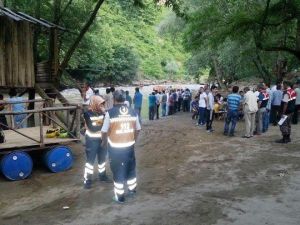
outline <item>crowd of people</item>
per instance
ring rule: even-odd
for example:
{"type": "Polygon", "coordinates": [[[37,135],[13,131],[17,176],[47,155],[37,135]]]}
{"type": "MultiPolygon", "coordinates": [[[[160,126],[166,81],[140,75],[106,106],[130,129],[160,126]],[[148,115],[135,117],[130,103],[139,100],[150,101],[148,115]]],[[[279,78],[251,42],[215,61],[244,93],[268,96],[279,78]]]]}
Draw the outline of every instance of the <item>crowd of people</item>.
{"type": "MultiPolygon", "coordinates": [[[[174,89],[170,88],[154,91],[148,96],[149,112],[149,120],[159,119],[160,115],[163,117],[174,114],[180,111],[187,112],[192,112],[192,119],[197,121],[196,126],[205,127],[208,133],[214,132],[213,125],[214,119],[225,118],[223,134],[227,136],[235,136],[235,130],[238,120],[245,119],[245,133],[242,138],[249,138],[267,132],[270,123],[275,126],[279,125],[282,135],[282,139],[276,141],[280,143],[291,143],[291,122],[296,124],[298,120],[298,113],[300,109],[300,82],[293,85],[286,81],[277,83],[277,85],[271,88],[263,83],[259,84],[255,90],[247,87],[242,90],[237,86],[232,87],[231,93],[224,97],[218,91],[218,87],[205,85],[192,97],[192,92],[188,89],[174,89]]],[[[105,182],[112,182],[106,173],[106,158],[108,154],[113,177],[114,189],[114,201],[121,203],[125,202],[125,196],[135,196],[137,183],[135,165],[136,167],[134,148],[135,142],[141,129],[141,112],[143,101],[143,96],[140,92],[139,88],[135,88],[135,93],[133,99],[127,91],[117,90],[113,87],[107,88],[103,97],[88,84],[83,86],[82,93],[83,103],[87,106],[84,110],[85,132],[85,144],[86,160],[83,178],[84,182],[84,188],[88,189],[92,187],[94,164],[97,158],[97,169],[99,180],[105,182]],[[124,195],[127,188],[129,195],[124,195]]],[[[14,89],[10,93],[10,102],[16,102],[21,101],[14,89]]],[[[24,105],[15,104],[16,110],[25,110],[24,105]]],[[[15,117],[15,123],[21,125],[22,118],[15,117]]],[[[5,124],[4,117],[0,117],[1,124],[5,124]]],[[[0,104],[0,112],[4,106],[0,104]]],[[[1,94],[0,100],[4,98],[1,94]]]]}
{"type": "Polygon", "coordinates": [[[102,182],[113,182],[114,188],[114,193],[113,200],[122,204],[125,200],[125,190],[129,191],[126,196],[134,196],[136,192],[137,180],[136,178],[134,145],[139,133],[141,129],[140,120],[140,115],[143,97],[138,88],[135,89],[135,95],[133,99],[129,96],[129,93],[122,90],[116,90],[112,87],[106,89],[106,94],[102,96],[98,93],[92,92],[92,88],[86,84],[82,92],[83,101],[88,107],[84,110],[85,132],[85,144],[86,160],[83,178],[85,190],[92,188],[95,161],[97,161],[97,167],[98,179],[102,182]],[[108,156],[112,173],[112,180],[107,176],[106,169],[106,159],[108,156]],[[134,103],[134,109],[130,106],[134,103]]]}
{"type": "Polygon", "coordinates": [[[163,117],[172,115],[182,110],[184,112],[190,112],[190,107],[192,95],[191,91],[188,89],[182,90],[184,89],[176,89],[168,88],[160,91],[156,90],[155,90],[151,93],[150,94],[148,98],[149,110],[149,120],[154,120],[154,118],[159,119],[159,114],[163,117]]]}
{"type": "Polygon", "coordinates": [[[282,139],[276,141],[279,143],[287,143],[291,141],[291,123],[296,124],[298,123],[298,113],[300,109],[300,81],[293,85],[285,80],[284,82],[278,82],[275,86],[271,88],[263,83],[259,84],[256,88],[251,90],[248,86],[241,90],[240,91],[238,86],[233,86],[231,92],[227,97],[223,97],[218,91],[217,87],[213,85],[209,88],[208,85],[201,87],[191,103],[192,119],[197,121],[197,126],[206,126],[207,132],[213,132],[212,125],[214,118],[224,117],[225,121],[223,134],[227,136],[235,136],[235,128],[238,121],[244,118],[245,124],[245,133],[243,138],[250,138],[256,135],[260,135],[268,131],[269,125],[271,123],[275,126],[279,125],[282,135],[282,139]]]}

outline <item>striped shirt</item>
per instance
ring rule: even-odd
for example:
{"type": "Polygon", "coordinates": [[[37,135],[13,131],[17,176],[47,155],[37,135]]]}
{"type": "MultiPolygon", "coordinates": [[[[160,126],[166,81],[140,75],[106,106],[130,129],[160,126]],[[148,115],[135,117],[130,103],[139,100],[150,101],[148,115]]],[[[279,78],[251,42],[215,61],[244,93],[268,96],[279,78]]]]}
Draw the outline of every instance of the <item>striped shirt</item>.
{"type": "Polygon", "coordinates": [[[233,94],[229,94],[227,98],[228,108],[230,110],[238,110],[240,105],[241,100],[241,96],[239,94],[231,93],[233,94]]]}

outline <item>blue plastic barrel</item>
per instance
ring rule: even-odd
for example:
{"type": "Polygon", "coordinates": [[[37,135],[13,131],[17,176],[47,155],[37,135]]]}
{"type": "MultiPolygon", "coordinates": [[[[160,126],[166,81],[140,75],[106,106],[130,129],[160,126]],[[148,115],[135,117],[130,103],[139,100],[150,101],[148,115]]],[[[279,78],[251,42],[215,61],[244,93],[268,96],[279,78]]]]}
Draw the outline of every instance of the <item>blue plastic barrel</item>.
{"type": "Polygon", "coordinates": [[[52,172],[56,173],[60,172],[65,171],[71,168],[73,164],[73,156],[70,148],[66,146],[58,146],[51,149],[46,153],[44,157],[45,163],[48,169],[52,172]]]}
{"type": "Polygon", "coordinates": [[[22,180],[26,178],[31,174],[33,166],[32,160],[30,156],[25,152],[19,151],[15,151],[5,155],[4,155],[1,161],[1,171],[3,174],[7,179],[16,181],[17,180],[22,180]]]}

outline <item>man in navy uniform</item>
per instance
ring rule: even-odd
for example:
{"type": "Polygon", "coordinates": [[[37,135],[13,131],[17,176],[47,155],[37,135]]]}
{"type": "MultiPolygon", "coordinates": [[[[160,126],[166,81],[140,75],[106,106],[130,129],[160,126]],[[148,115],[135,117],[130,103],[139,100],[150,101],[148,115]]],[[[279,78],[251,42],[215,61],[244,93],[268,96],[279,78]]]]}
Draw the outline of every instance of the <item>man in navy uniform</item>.
{"type": "Polygon", "coordinates": [[[297,95],[295,91],[290,86],[289,82],[285,81],[284,80],[283,85],[284,89],[281,107],[281,111],[282,115],[281,117],[281,121],[279,121],[280,126],[280,130],[282,134],[282,139],[275,141],[278,143],[282,143],[286,144],[292,141],[290,137],[291,133],[291,123],[292,115],[294,111],[295,107],[295,103],[297,95]]]}
{"type": "Polygon", "coordinates": [[[140,131],[141,127],[138,116],[135,112],[124,103],[126,96],[124,90],[117,90],[114,94],[114,107],[106,113],[102,129],[102,133],[103,145],[104,147],[108,146],[108,151],[111,169],[113,174],[114,186],[114,200],[122,204],[125,200],[125,186],[127,184],[129,195],[134,195],[136,192],[137,181],[136,176],[136,166],[134,149],[134,145],[140,131]]]}

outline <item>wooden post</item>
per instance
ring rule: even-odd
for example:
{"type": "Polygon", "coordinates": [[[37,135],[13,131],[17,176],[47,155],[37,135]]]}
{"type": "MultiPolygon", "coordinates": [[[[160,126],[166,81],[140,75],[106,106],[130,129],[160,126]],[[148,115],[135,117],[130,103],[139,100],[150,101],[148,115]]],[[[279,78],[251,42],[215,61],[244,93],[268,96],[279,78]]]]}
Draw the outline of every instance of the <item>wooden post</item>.
{"type": "Polygon", "coordinates": [[[78,107],[76,110],[76,122],[77,124],[76,129],[77,127],[76,132],[76,136],[79,140],[80,136],[80,125],[81,111],[81,107],[78,107]]]}
{"type": "MultiPolygon", "coordinates": [[[[15,128],[14,115],[10,115],[11,123],[11,127],[15,128]]],[[[9,106],[9,111],[13,112],[11,111],[13,111],[13,106],[11,103],[9,106]]]]}
{"type": "MultiPolygon", "coordinates": [[[[35,90],[34,88],[30,88],[28,91],[28,100],[34,100],[35,98],[35,90]]],[[[34,114],[28,118],[28,127],[34,127],[35,125],[34,114]]],[[[35,102],[31,102],[30,104],[29,102],[28,109],[29,110],[33,110],[35,107],[35,102]]]]}
{"type": "Polygon", "coordinates": [[[70,110],[67,110],[67,116],[66,121],[67,119],[66,124],[66,125],[69,130],[70,126],[69,128],[70,124],[70,110]]]}
{"type": "Polygon", "coordinates": [[[40,128],[40,145],[41,147],[44,146],[44,141],[43,126],[43,117],[42,112],[39,112],[39,116],[40,128]]]}

